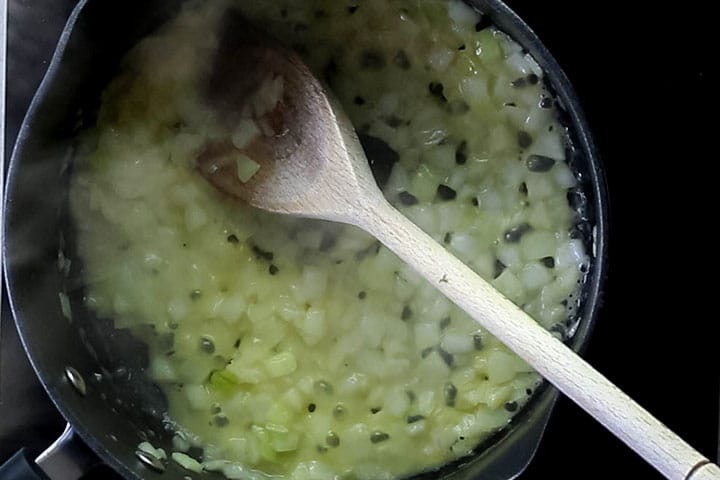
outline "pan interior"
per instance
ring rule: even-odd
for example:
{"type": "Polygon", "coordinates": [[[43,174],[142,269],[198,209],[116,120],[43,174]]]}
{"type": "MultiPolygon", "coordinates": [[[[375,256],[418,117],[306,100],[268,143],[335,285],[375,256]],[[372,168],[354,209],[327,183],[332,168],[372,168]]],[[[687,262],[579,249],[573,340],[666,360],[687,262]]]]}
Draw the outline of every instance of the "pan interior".
{"type": "MultiPolygon", "coordinates": [[[[93,125],[99,93],[116,73],[119,60],[127,49],[169,14],[165,8],[135,32],[102,32],[96,27],[121,10],[108,9],[104,11],[91,2],[85,7],[63,53],[63,63],[54,65],[29,118],[22,135],[11,175],[8,227],[7,262],[13,295],[13,306],[20,322],[26,345],[51,394],[58,400],[62,409],[96,448],[108,447],[118,468],[130,475],[128,468],[146,475],[136,464],[133,454],[138,442],[149,438],[154,444],[168,446],[169,437],[161,424],[166,402],[160,390],[146,378],[147,348],[127,331],[115,329],[111,321],[94,318],[82,303],[83,291],[82,267],[75,252],[75,235],[65,208],[67,196],[67,182],[78,127],[93,125]],[[82,397],[69,390],[64,373],[64,366],[72,366],[82,373],[88,384],[87,397],[82,397]],[[22,212],[37,211],[37,217],[42,220],[29,225],[22,212]],[[92,42],[103,55],[81,48],[86,42],[92,42]],[[72,312],[72,325],[63,319],[68,307],[72,312]],[[80,343],[86,346],[84,350],[66,348],[80,343]],[[38,296],[52,301],[36,302],[38,296]],[[57,182],[58,172],[62,175],[63,182],[57,182]],[[58,297],[58,292],[64,292],[68,297],[58,297]]],[[[569,151],[578,170],[588,169],[585,138],[576,136],[576,146],[569,151]]],[[[591,197],[578,204],[592,227],[593,214],[591,197]]],[[[591,297],[579,316],[586,318],[587,306],[595,302],[591,297]]],[[[123,18],[132,18],[137,11],[130,8],[123,18]]],[[[591,276],[600,268],[594,264],[591,276]]]]}

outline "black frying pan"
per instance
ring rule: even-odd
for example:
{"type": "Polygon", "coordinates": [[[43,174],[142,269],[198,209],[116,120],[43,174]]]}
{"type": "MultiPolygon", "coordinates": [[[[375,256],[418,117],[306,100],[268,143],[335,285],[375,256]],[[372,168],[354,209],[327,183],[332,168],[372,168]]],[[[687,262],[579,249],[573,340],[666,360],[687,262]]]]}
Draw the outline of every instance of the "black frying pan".
{"type": "MultiPolygon", "coordinates": [[[[11,307],[27,354],[53,402],[72,426],[55,450],[44,458],[43,469],[56,472],[64,479],[94,463],[94,453],[126,478],[173,478],[209,476],[190,473],[171,462],[154,466],[136,454],[136,446],[145,439],[169,451],[172,433],[165,430],[160,419],[167,403],[159,388],[148,380],[144,372],[147,365],[147,348],[125,330],[115,330],[110,320],[96,318],[82,306],[82,267],[74,255],[73,230],[67,215],[67,191],[76,135],[83,126],[92,125],[102,90],[118,71],[119,60],[136,42],[173,15],[182,0],[147,1],[139,0],[81,0],[69,19],[52,62],[26,116],[12,156],[5,199],[3,259],[11,307]],[[74,315],[71,323],[63,316],[58,292],[68,293],[74,315]],[[59,252],[74,261],[58,266],[59,252]]],[[[574,335],[569,342],[577,351],[585,345],[598,305],[605,264],[607,215],[604,181],[593,142],[574,94],[562,70],[527,25],[498,0],[470,0],[527,49],[546,71],[549,86],[559,95],[568,132],[568,159],[581,179],[583,194],[573,195],[578,209],[577,235],[584,239],[593,255],[592,265],[584,285],[579,312],[571,325],[574,335]]],[[[436,478],[505,480],[516,477],[528,464],[539,442],[557,394],[553,388],[543,388],[509,427],[492,438],[473,457],[448,464],[438,472],[420,475],[415,478],[436,478]]],[[[0,469],[0,479],[43,478],[44,474],[21,453],[0,469]]]]}

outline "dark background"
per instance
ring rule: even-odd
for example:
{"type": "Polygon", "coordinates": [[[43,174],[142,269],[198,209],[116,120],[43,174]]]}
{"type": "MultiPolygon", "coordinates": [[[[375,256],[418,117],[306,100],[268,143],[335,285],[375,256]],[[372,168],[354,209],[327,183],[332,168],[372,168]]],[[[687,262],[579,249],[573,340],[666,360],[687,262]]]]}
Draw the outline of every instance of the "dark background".
{"type": "MultiPolygon", "coordinates": [[[[720,368],[718,357],[716,278],[718,258],[715,236],[710,232],[718,219],[715,168],[718,141],[717,76],[711,72],[717,53],[716,40],[710,41],[710,6],[699,0],[689,0],[664,9],[655,2],[586,2],[575,0],[506,0],[537,33],[568,74],[583,105],[604,162],[610,190],[611,220],[609,270],[602,309],[586,355],[590,362],[687,441],[713,460],[717,459],[720,368]]],[[[537,456],[522,479],[619,477],[641,479],[662,478],[633,453],[570,402],[560,400],[537,456]]],[[[24,111],[44,71],[54,42],[72,2],[68,0],[10,0],[7,143],[11,147],[24,111]]],[[[10,322],[3,317],[0,399],[0,462],[21,442],[29,442],[38,450],[62,424],[42,403],[36,413],[24,415],[15,406],[28,403],[39,387],[26,381],[32,375],[23,360],[10,322]],[[19,378],[26,379],[21,388],[13,388],[19,378]]]]}
{"type": "MultiPolygon", "coordinates": [[[[720,374],[716,328],[716,286],[711,274],[716,270],[717,257],[713,251],[714,238],[707,229],[717,218],[716,178],[710,171],[714,170],[717,117],[716,74],[710,74],[718,40],[709,38],[711,25],[708,3],[693,0],[682,2],[602,2],[567,0],[506,0],[509,5],[529,23],[563,67],[575,87],[597,141],[606,170],[610,193],[611,219],[609,269],[602,309],[586,355],[589,361],[647,409],[712,460],[718,459],[718,390],[720,374]]],[[[557,408],[535,460],[524,477],[543,478],[562,470],[561,478],[662,478],[628,449],[564,398],[557,408]]]]}

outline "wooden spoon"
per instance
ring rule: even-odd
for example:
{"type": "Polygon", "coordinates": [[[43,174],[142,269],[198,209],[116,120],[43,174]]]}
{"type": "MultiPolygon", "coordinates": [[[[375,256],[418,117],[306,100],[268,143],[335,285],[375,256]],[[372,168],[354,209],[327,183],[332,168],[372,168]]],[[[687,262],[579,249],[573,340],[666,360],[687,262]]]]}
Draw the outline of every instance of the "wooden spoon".
{"type": "Polygon", "coordinates": [[[576,403],[670,479],[720,479],[720,469],[665,426],[581,358],[389,204],[375,183],[366,158],[352,125],[336,102],[298,57],[246,26],[240,36],[235,32],[232,42],[222,42],[210,83],[210,99],[224,106],[221,115],[229,125],[241,118],[236,112],[247,111],[248,100],[265,80],[282,78],[283,94],[271,112],[255,120],[271,126],[273,131],[257,136],[245,150],[261,167],[246,183],[239,180],[235,162],[222,160],[230,143],[208,150],[198,158],[198,167],[203,176],[222,192],[266,211],[345,223],[359,227],[375,237],[576,403]]]}

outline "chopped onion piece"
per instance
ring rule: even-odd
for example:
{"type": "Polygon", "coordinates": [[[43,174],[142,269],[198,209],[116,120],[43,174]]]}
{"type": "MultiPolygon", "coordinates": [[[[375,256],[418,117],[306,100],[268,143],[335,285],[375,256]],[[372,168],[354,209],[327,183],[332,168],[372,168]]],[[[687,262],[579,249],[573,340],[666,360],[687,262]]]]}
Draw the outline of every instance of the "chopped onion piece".
{"type": "Polygon", "coordinates": [[[261,134],[260,129],[255,121],[247,118],[240,119],[240,121],[231,138],[234,147],[241,150],[245,148],[256,138],[261,134]]]}
{"type": "Polygon", "coordinates": [[[190,471],[197,473],[200,473],[204,470],[201,464],[191,457],[183,453],[179,452],[172,452],[171,458],[177,463],[184,468],[190,471]]]}
{"type": "Polygon", "coordinates": [[[163,460],[167,459],[166,452],[161,448],[156,448],[146,440],[138,445],[137,449],[159,460],[163,460]]]}
{"type": "Polygon", "coordinates": [[[236,153],[236,162],[237,176],[239,180],[243,183],[247,183],[257,172],[260,168],[260,165],[246,155],[241,153],[236,153]]]}
{"type": "Polygon", "coordinates": [[[70,302],[69,298],[67,294],[63,292],[58,293],[61,309],[62,314],[68,321],[72,321],[72,311],[70,302]]]}

